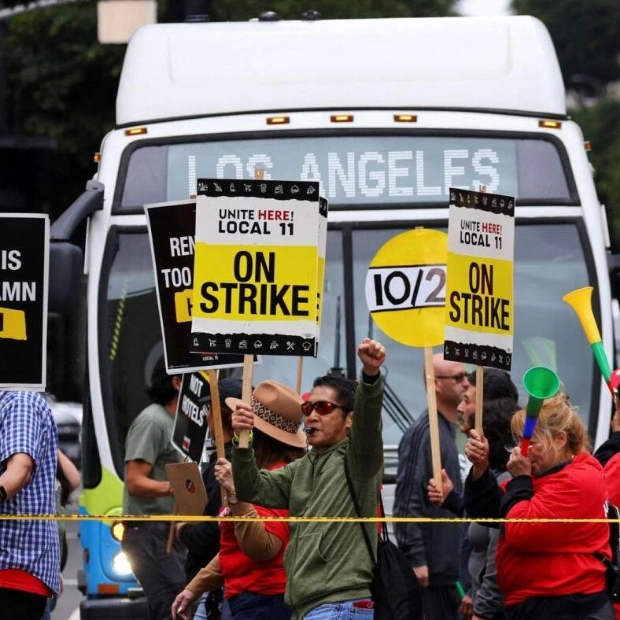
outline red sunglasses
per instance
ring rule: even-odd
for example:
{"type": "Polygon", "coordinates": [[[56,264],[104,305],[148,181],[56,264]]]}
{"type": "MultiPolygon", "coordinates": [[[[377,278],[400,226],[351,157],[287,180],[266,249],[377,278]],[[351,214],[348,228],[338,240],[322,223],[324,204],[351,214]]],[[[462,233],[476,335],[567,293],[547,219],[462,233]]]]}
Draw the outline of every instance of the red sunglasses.
{"type": "Polygon", "coordinates": [[[329,401],[325,401],[321,400],[315,402],[307,401],[301,404],[301,409],[304,415],[309,416],[314,410],[321,416],[329,414],[336,409],[340,408],[344,410],[342,406],[335,403],[329,401]]]}

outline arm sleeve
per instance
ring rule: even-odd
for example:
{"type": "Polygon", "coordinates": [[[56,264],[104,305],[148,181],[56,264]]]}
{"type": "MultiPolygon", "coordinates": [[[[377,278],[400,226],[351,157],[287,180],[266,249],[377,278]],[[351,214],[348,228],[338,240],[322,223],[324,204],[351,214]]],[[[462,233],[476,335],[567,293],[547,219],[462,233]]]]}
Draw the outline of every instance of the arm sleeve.
{"type": "Polygon", "coordinates": [[[355,392],[354,415],[354,422],[349,437],[349,446],[347,456],[349,460],[352,476],[367,479],[372,477],[383,468],[382,412],[383,396],[383,378],[379,375],[368,377],[363,374],[355,392]]]}
{"type": "Polygon", "coordinates": [[[620,456],[615,456],[609,460],[605,466],[604,471],[604,475],[610,501],[618,507],[620,504],[620,456]]]}
{"type": "MultiPolygon", "coordinates": [[[[268,530],[266,522],[258,521],[235,522],[234,529],[236,538],[243,553],[253,560],[262,561],[268,561],[274,558],[282,548],[283,542],[276,534],[268,530]]],[[[250,503],[240,502],[231,506],[232,516],[249,517],[255,517],[259,516],[257,511],[250,503]]]]}
{"type": "MultiPolygon", "coordinates": [[[[423,440],[429,436],[422,426],[415,426],[402,437],[399,447],[398,469],[395,494],[394,517],[418,517],[423,516],[423,510],[427,502],[427,494],[426,489],[430,476],[429,472],[430,462],[430,440],[423,440]]],[[[425,546],[421,528],[417,523],[395,523],[394,529],[398,545],[411,562],[414,567],[427,565],[425,546]]]]}
{"type": "Polygon", "coordinates": [[[179,536],[180,540],[190,552],[194,556],[202,558],[211,558],[215,556],[219,549],[219,543],[220,531],[218,523],[213,520],[208,522],[191,522],[186,524],[180,529],[179,536]]]}
{"type": "Polygon", "coordinates": [[[461,517],[463,515],[464,505],[464,501],[463,494],[453,489],[443,502],[442,507],[443,508],[450,511],[457,516],[461,517]]]}
{"type": "MultiPolygon", "coordinates": [[[[499,518],[500,514],[500,507],[502,496],[502,492],[495,477],[488,468],[477,480],[473,479],[471,469],[468,475],[465,483],[464,504],[465,511],[468,516],[476,518],[499,518]]],[[[498,524],[489,524],[490,527],[498,527],[498,524]]]]}
{"type": "Polygon", "coordinates": [[[239,499],[248,502],[259,504],[266,507],[288,509],[288,501],[295,465],[300,459],[275,470],[259,470],[256,465],[253,448],[240,448],[234,445],[232,453],[232,469],[236,493],[239,499]]]}
{"type": "Polygon", "coordinates": [[[612,433],[608,440],[603,443],[594,453],[593,455],[604,467],[612,457],[620,452],[620,431],[612,433]]]}
{"type": "MultiPolygon", "coordinates": [[[[571,518],[580,519],[605,518],[604,507],[605,494],[602,488],[602,480],[592,477],[577,478],[571,475],[557,474],[532,490],[531,478],[527,476],[519,476],[507,483],[505,503],[501,510],[508,519],[546,519],[571,518]]],[[[540,552],[542,547],[546,552],[559,553],[581,553],[591,550],[592,538],[598,530],[590,523],[557,523],[535,522],[519,523],[504,523],[504,540],[507,545],[524,552],[540,552]]]]}
{"type": "Polygon", "coordinates": [[[188,589],[198,596],[208,591],[211,591],[224,585],[224,581],[221,572],[218,553],[206,567],[202,568],[186,587],[188,589]]]}
{"type": "Polygon", "coordinates": [[[483,618],[491,618],[501,611],[503,604],[503,598],[497,582],[497,573],[495,559],[496,552],[499,535],[499,530],[489,528],[489,544],[487,548],[486,566],[481,585],[475,596],[474,603],[474,614],[483,618]]]}

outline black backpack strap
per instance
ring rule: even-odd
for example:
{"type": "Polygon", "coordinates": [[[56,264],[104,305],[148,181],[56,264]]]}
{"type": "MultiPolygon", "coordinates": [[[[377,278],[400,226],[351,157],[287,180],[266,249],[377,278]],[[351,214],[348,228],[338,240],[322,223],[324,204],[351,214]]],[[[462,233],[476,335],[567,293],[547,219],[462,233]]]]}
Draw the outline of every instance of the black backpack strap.
{"type": "MultiPolygon", "coordinates": [[[[345,454],[344,462],[344,466],[346,478],[350,494],[358,517],[362,516],[358,500],[353,485],[349,469],[347,458],[345,454]]],[[[363,522],[360,521],[359,524],[361,528],[368,551],[375,567],[376,565],[376,558],[367,532],[363,522]]],[[[381,499],[381,510],[383,514],[383,505],[381,499]]]]}

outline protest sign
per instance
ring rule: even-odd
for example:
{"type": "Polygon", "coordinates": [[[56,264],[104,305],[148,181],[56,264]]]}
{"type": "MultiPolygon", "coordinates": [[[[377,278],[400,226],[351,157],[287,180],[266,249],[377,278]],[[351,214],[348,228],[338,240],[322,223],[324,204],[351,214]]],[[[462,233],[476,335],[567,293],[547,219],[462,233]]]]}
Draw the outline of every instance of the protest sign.
{"type": "Polygon", "coordinates": [[[173,445],[186,456],[197,462],[201,460],[208,428],[206,419],[207,411],[206,404],[199,402],[202,398],[210,393],[209,382],[205,374],[201,372],[194,373],[183,373],[182,378],[182,384],[180,389],[172,439],[173,445]]]}
{"type": "Polygon", "coordinates": [[[13,214],[5,213],[0,216],[0,388],[28,389],[41,391],[45,390],[46,374],[47,318],[49,272],[49,217],[43,214],[13,214]]]}
{"type": "Polygon", "coordinates": [[[447,283],[447,298],[444,359],[510,370],[513,349],[514,314],[513,291],[514,218],[515,201],[514,197],[450,188],[450,200],[447,283]]]}
{"type": "Polygon", "coordinates": [[[192,350],[210,350],[248,354],[316,356],[320,324],[319,303],[324,257],[325,233],[321,257],[321,219],[327,219],[327,202],[319,198],[319,183],[257,180],[249,181],[215,179],[198,179],[192,327],[192,350]]]}
{"type": "Polygon", "coordinates": [[[195,218],[196,206],[194,201],[180,201],[145,205],[157,291],[157,295],[167,372],[176,371],[190,372],[210,368],[225,368],[243,365],[243,359],[240,355],[211,352],[196,353],[190,351],[193,284],[195,218]]]}
{"type": "Polygon", "coordinates": [[[437,487],[441,489],[441,461],[437,405],[436,400],[434,370],[432,360],[432,347],[443,342],[445,319],[445,297],[447,242],[447,235],[443,232],[421,228],[416,228],[393,237],[381,247],[372,259],[367,275],[365,288],[367,304],[373,320],[388,336],[405,345],[424,348],[426,390],[428,406],[433,478],[437,487]]]}
{"type": "Polygon", "coordinates": [[[444,335],[447,237],[445,233],[428,229],[418,228],[397,235],[384,244],[374,256],[367,273],[365,290],[368,308],[375,322],[388,336],[405,345],[417,347],[431,347],[442,343],[444,335]]]}
{"type": "Polygon", "coordinates": [[[203,515],[208,499],[206,488],[197,462],[192,461],[185,463],[169,463],[165,465],[166,470],[175,502],[175,509],[176,514],[187,515],[203,515]]]}

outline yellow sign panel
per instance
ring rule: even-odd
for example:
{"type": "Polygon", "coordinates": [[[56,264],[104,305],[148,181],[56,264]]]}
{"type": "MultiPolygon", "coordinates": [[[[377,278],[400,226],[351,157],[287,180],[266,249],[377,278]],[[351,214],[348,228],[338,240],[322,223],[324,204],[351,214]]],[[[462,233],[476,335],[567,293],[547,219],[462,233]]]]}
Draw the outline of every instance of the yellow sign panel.
{"type": "Polygon", "coordinates": [[[6,308],[0,308],[0,338],[19,340],[27,340],[26,327],[26,316],[25,311],[6,308]]]}
{"type": "Polygon", "coordinates": [[[512,333],[513,327],[512,289],[513,275],[513,265],[511,261],[454,254],[450,252],[448,256],[449,272],[449,284],[457,282],[460,286],[448,287],[450,291],[447,303],[447,311],[450,322],[454,327],[472,330],[483,333],[500,334],[512,333]]]}
{"type": "Polygon", "coordinates": [[[405,345],[419,347],[431,347],[441,344],[444,340],[446,267],[448,238],[445,233],[428,229],[418,228],[395,236],[381,247],[371,262],[366,281],[366,298],[369,310],[375,322],[388,336],[405,345]]]}
{"type": "Polygon", "coordinates": [[[449,244],[444,359],[510,370],[512,361],[514,322],[513,279],[514,237],[514,213],[515,205],[513,197],[450,188],[449,228],[448,232],[449,244]]]}
{"type": "Polygon", "coordinates": [[[305,318],[314,322],[317,314],[317,271],[318,259],[316,246],[247,246],[241,249],[235,245],[214,245],[196,242],[195,257],[194,291],[192,317],[236,321],[298,321],[305,318]]]}
{"type": "Polygon", "coordinates": [[[187,289],[174,293],[174,302],[176,322],[178,323],[191,322],[192,318],[192,307],[193,293],[192,289],[187,289]]]}

